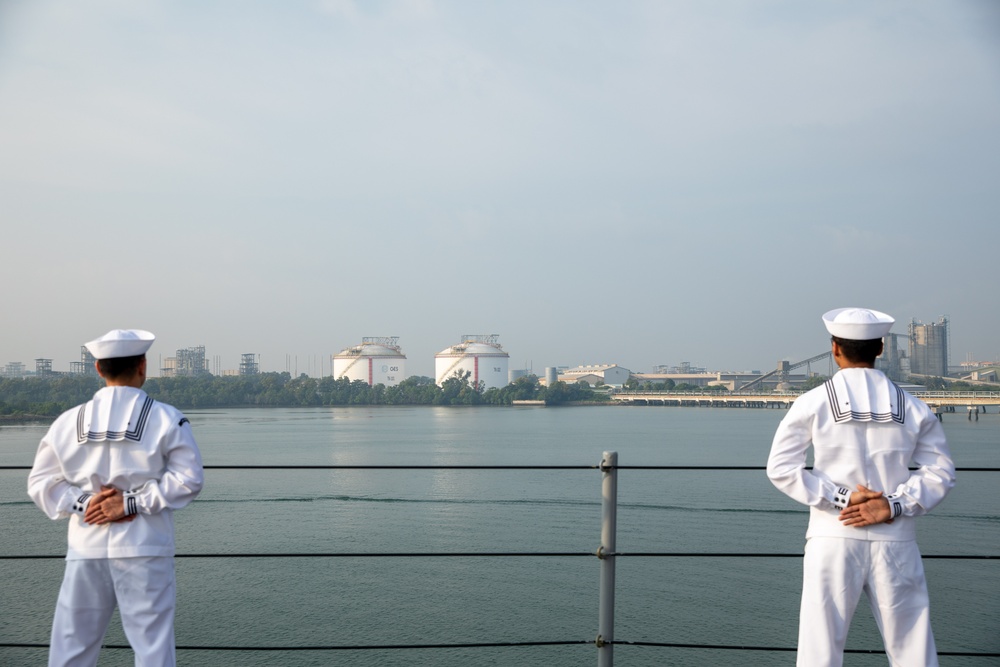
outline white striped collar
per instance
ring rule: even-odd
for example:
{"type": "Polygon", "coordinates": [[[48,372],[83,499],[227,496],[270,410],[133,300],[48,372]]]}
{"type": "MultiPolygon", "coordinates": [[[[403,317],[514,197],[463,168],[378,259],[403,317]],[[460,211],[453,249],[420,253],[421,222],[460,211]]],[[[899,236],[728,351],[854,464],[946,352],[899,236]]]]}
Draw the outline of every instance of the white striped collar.
{"type": "Polygon", "coordinates": [[[880,371],[874,369],[850,368],[841,370],[825,383],[829,403],[836,422],[857,421],[894,422],[901,424],[905,423],[905,401],[902,390],[880,371]]]}
{"type": "Polygon", "coordinates": [[[137,442],[141,440],[150,410],[154,402],[143,390],[131,387],[114,386],[103,388],[96,393],[91,401],[81,406],[77,418],[77,439],[80,444],[89,441],[117,441],[128,440],[137,442]]]}

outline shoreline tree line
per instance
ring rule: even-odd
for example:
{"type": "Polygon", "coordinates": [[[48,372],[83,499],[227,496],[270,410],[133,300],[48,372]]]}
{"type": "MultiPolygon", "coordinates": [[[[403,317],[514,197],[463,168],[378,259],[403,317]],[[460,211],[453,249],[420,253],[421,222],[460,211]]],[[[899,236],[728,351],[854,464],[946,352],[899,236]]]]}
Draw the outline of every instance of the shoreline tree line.
{"type": "MultiPolygon", "coordinates": [[[[481,384],[473,387],[467,371],[449,378],[440,387],[429,377],[413,376],[391,387],[380,384],[372,386],[361,380],[307,377],[304,373],[295,379],[287,372],[273,372],[239,376],[160,377],[147,379],[144,389],[154,398],[174,405],[183,410],[198,409],[254,407],[317,407],[383,405],[431,405],[446,406],[479,405],[508,406],[519,400],[543,401],[547,405],[563,405],[573,403],[608,403],[610,397],[600,386],[593,388],[583,382],[571,384],[560,381],[550,387],[542,386],[536,376],[521,377],[504,387],[485,389],[481,384]]],[[[8,420],[55,417],[63,411],[88,400],[104,384],[100,378],[90,375],[57,375],[48,377],[0,378],[0,417],[8,420]]],[[[928,390],[973,391],[1000,391],[1000,386],[971,385],[961,381],[946,382],[943,378],[920,378],[928,390]]],[[[728,391],[722,387],[699,387],[671,382],[641,385],[631,379],[625,388],[643,391],[728,391]]],[[[799,388],[803,391],[822,384],[828,377],[816,376],[799,388]]]]}
{"type": "MultiPolygon", "coordinates": [[[[314,378],[303,375],[293,379],[288,372],[271,372],[252,375],[175,377],[148,378],[143,388],[152,398],[172,404],[182,410],[216,408],[263,407],[310,407],[378,405],[510,405],[516,400],[544,401],[546,405],[586,402],[607,402],[606,392],[596,391],[585,383],[569,384],[560,381],[549,387],[542,386],[536,376],[521,377],[505,387],[485,389],[481,381],[476,387],[469,380],[469,372],[456,374],[438,386],[432,378],[421,376],[407,378],[395,386],[369,385],[365,381],[330,377],[314,378]]],[[[55,417],[63,411],[87,401],[104,383],[99,377],[87,375],[61,375],[53,377],[0,378],[0,416],[10,418],[55,417]]]]}

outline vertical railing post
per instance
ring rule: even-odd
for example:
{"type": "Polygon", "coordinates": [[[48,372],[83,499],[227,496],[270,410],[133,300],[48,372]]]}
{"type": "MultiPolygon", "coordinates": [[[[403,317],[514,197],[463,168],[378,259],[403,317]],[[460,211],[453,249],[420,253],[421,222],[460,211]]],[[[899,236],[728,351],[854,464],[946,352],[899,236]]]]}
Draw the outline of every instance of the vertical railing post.
{"type": "Polygon", "coordinates": [[[617,468],[618,456],[617,452],[604,452],[601,463],[602,479],[602,511],[601,544],[597,554],[600,559],[599,632],[596,643],[598,650],[598,667],[613,667],[614,610],[615,598],[615,565],[617,498],[617,468]]]}

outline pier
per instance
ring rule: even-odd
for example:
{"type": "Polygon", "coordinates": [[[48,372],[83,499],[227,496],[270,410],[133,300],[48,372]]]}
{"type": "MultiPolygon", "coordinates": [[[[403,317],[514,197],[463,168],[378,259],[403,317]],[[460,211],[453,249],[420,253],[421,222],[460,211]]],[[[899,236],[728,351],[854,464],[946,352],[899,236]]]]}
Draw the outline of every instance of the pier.
{"type": "MultiPolygon", "coordinates": [[[[686,407],[748,408],[763,408],[786,409],[802,394],[789,392],[734,393],[712,392],[628,391],[622,390],[611,395],[611,400],[620,404],[686,407]]],[[[979,413],[986,413],[989,406],[1000,410],[1000,392],[964,392],[922,391],[911,393],[932,408],[939,417],[946,412],[958,412],[961,407],[967,411],[970,419],[978,419],[979,413]]]]}
{"type": "Polygon", "coordinates": [[[715,392],[657,392],[629,391],[625,390],[610,395],[613,402],[630,405],[652,405],[682,407],[725,407],[748,408],[774,408],[787,409],[799,395],[794,393],[770,393],[738,394],[715,392]]]}

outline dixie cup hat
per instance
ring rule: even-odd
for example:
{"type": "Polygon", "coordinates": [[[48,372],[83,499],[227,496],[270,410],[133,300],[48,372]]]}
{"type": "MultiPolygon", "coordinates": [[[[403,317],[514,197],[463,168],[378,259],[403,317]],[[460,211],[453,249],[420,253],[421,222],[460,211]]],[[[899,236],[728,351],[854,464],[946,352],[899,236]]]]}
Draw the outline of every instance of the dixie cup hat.
{"type": "Polygon", "coordinates": [[[145,354],[155,340],[154,334],[144,330],[131,330],[115,329],[92,341],[85,343],[86,348],[96,360],[136,356],[145,354]]]}
{"type": "Polygon", "coordinates": [[[822,319],[829,333],[836,337],[851,340],[868,340],[879,339],[888,334],[895,320],[887,314],[878,311],[862,308],[852,307],[831,310],[824,314],[822,319]]]}

